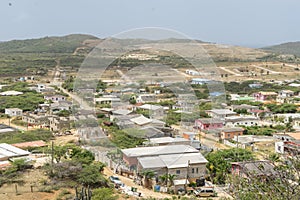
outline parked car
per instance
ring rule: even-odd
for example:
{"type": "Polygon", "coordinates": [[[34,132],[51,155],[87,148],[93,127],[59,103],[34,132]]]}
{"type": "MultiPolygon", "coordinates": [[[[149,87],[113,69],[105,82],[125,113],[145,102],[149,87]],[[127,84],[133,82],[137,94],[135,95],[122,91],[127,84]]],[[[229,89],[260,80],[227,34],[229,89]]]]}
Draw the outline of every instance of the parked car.
{"type": "Polygon", "coordinates": [[[122,185],[122,183],[118,176],[110,176],[109,179],[112,183],[119,185],[122,185]]]}
{"type": "Polygon", "coordinates": [[[194,194],[198,197],[215,197],[216,195],[215,190],[214,192],[214,188],[210,187],[204,187],[196,190],[194,190],[194,194]]]}

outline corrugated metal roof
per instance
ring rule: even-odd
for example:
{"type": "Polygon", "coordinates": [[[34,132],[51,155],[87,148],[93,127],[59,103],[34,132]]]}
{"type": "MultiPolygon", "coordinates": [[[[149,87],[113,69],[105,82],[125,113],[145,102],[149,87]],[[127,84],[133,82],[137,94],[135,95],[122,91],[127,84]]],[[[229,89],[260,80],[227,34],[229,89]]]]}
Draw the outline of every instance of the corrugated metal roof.
{"type": "Polygon", "coordinates": [[[171,154],[190,153],[198,152],[198,150],[197,150],[191,146],[187,145],[168,145],[166,146],[145,147],[141,147],[125,149],[122,150],[123,154],[124,154],[129,157],[135,157],[150,156],[171,154]]]}
{"type": "Polygon", "coordinates": [[[170,169],[175,168],[184,168],[188,167],[188,164],[204,164],[208,162],[203,156],[202,154],[198,152],[199,153],[190,153],[172,154],[155,156],[147,157],[142,157],[138,158],[139,163],[142,167],[144,169],[150,169],[161,168],[166,167],[170,169]]]}
{"type": "Polygon", "coordinates": [[[0,158],[9,157],[14,157],[19,156],[28,155],[31,153],[27,151],[25,151],[21,149],[5,143],[1,143],[0,146],[0,158]]]}

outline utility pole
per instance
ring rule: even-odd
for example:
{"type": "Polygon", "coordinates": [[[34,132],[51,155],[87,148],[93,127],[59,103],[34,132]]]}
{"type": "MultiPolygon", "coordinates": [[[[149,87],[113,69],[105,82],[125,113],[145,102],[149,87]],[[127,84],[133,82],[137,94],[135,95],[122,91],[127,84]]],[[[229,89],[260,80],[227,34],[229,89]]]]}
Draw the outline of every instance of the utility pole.
{"type": "Polygon", "coordinates": [[[189,170],[190,160],[188,160],[187,169],[186,177],[185,186],[185,191],[187,188],[187,183],[189,175],[189,170]]]}

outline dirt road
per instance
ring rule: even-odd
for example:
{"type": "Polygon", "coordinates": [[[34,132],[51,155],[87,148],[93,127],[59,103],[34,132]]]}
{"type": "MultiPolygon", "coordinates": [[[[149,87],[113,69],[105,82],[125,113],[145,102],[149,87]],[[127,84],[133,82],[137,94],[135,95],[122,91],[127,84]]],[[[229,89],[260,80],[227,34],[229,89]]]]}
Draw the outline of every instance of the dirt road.
{"type": "MultiPolygon", "coordinates": [[[[133,187],[137,188],[137,192],[141,192],[142,193],[142,197],[163,198],[172,198],[172,196],[168,194],[161,193],[155,192],[151,190],[145,188],[134,183],[132,179],[118,175],[117,175],[124,184],[127,186],[132,187],[133,187]]],[[[113,172],[113,171],[106,167],[104,170],[104,174],[108,177],[107,178],[112,175],[115,175],[113,172]]]]}

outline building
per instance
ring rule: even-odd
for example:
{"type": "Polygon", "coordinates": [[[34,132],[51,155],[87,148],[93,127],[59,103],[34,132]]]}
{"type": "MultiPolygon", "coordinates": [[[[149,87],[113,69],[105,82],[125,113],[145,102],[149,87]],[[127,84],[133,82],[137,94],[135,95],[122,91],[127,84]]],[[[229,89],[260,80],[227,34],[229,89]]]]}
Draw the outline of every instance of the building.
{"type": "Polygon", "coordinates": [[[123,161],[132,169],[136,169],[138,162],[138,158],[143,157],[148,157],[165,155],[180,154],[180,155],[188,153],[198,153],[198,150],[188,145],[166,145],[168,146],[163,146],[145,147],[141,147],[125,149],[121,150],[123,155],[123,161]]]}
{"type": "Polygon", "coordinates": [[[23,114],[22,119],[23,122],[26,122],[28,127],[39,128],[49,128],[49,121],[48,116],[44,115],[39,115],[31,113],[25,113],[27,114],[23,114]]]}
{"type": "Polygon", "coordinates": [[[118,103],[121,102],[121,99],[116,96],[112,95],[105,95],[103,96],[98,98],[94,98],[94,103],[97,104],[108,104],[110,105],[114,103],[118,103]]]}
{"type": "Polygon", "coordinates": [[[43,147],[48,146],[47,143],[41,140],[37,140],[39,141],[34,141],[26,142],[11,144],[14,146],[21,149],[33,148],[38,147],[43,147]]]}
{"type": "Polygon", "coordinates": [[[212,80],[199,78],[194,78],[191,80],[191,84],[202,85],[208,84],[208,83],[212,82],[212,80]]]}
{"type": "Polygon", "coordinates": [[[50,118],[49,116],[49,126],[51,131],[57,132],[65,130],[65,131],[70,129],[70,120],[68,118],[62,117],[51,116],[50,118]]]}
{"type": "Polygon", "coordinates": [[[234,127],[232,128],[225,128],[221,129],[220,136],[221,139],[224,140],[232,139],[236,136],[240,136],[244,134],[243,133],[244,129],[240,127],[234,127]]]}
{"type": "Polygon", "coordinates": [[[283,98],[287,98],[292,97],[294,96],[294,92],[290,90],[281,90],[280,92],[279,90],[278,96],[283,98]]]}
{"type": "Polygon", "coordinates": [[[284,141],[276,142],[275,145],[275,152],[277,153],[284,154],[295,155],[299,155],[300,153],[300,140],[292,140],[290,141],[284,141]]]}
{"type": "Polygon", "coordinates": [[[255,126],[259,125],[259,119],[257,117],[251,116],[230,116],[225,118],[225,126],[228,127],[245,126],[255,126]]]}
{"type": "Polygon", "coordinates": [[[144,143],[145,145],[150,146],[158,146],[175,145],[190,145],[190,140],[183,138],[177,137],[179,138],[165,137],[161,137],[157,138],[152,138],[145,142],[144,143]]]}
{"type": "Polygon", "coordinates": [[[58,102],[51,103],[50,106],[50,111],[53,112],[58,112],[64,110],[69,110],[67,111],[71,110],[72,104],[72,102],[68,101],[56,101],[58,102]]]}
{"type": "Polygon", "coordinates": [[[45,100],[54,102],[65,101],[66,101],[66,97],[62,95],[45,95],[44,98],[45,100]]]}
{"type": "Polygon", "coordinates": [[[163,107],[159,105],[145,104],[141,106],[136,107],[141,110],[149,112],[150,119],[151,118],[158,119],[162,119],[164,116],[164,109],[163,107]]]}
{"type": "Polygon", "coordinates": [[[37,92],[42,93],[40,92],[44,92],[46,88],[45,84],[37,84],[37,92]]]}
{"type": "Polygon", "coordinates": [[[206,112],[210,117],[214,118],[218,118],[222,119],[226,117],[232,116],[236,116],[237,114],[237,113],[228,109],[213,109],[211,110],[207,110],[206,112]]]}
{"type": "Polygon", "coordinates": [[[253,95],[256,101],[269,101],[276,100],[277,94],[276,92],[266,92],[260,91],[262,92],[254,93],[253,95]]]}
{"type": "Polygon", "coordinates": [[[194,125],[196,129],[201,130],[210,130],[215,129],[222,128],[224,123],[221,119],[215,118],[200,118],[195,120],[195,125],[194,125]]]}
{"type": "Polygon", "coordinates": [[[246,112],[250,113],[255,110],[258,110],[259,108],[258,106],[254,106],[246,104],[243,104],[239,105],[232,105],[227,108],[232,111],[243,110],[248,111],[246,112]]]}
{"type": "Polygon", "coordinates": [[[18,116],[22,116],[23,112],[21,109],[17,108],[6,108],[5,110],[5,114],[9,115],[11,117],[18,116]]]}
{"type": "Polygon", "coordinates": [[[24,92],[12,91],[3,91],[5,92],[1,92],[0,95],[3,96],[16,96],[24,94],[22,93],[24,92]]]}
{"type": "Polygon", "coordinates": [[[235,175],[240,176],[246,178],[253,177],[267,177],[275,175],[276,173],[274,169],[274,166],[268,161],[260,160],[258,161],[253,161],[237,162],[233,162],[231,167],[231,171],[233,175],[235,175]]]}
{"type": "Polygon", "coordinates": [[[0,161],[9,160],[11,158],[26,156],[28,156],[30,153],[31,152],[25,151],[12,145],[7,144],[5,143],[1,143],[0,146],[0,161]]]}
{"type": "Polygon", "coordinates": [[[140,157],[138,159],[138,166],[137,171],[139,172],[143,171],[148,170],[154,171],[157,177],[166,174],[176,175],[175,180],[187,180],[187,176],[189,182],[195,182],[199,179],[203,178],[206,173],[206,167],[207,161],[201,153],[193,153],[176,154],[156,155],[158,156],[140,157]]]}
{"type": "Polygon", "coordinates": [[[157,101],[156,96],[155,94],[141,94],[136,97],[136,102],[139,103],[148,103],[155,102],[157,101]]]}
{"type": "Polygon", "coordinates": [[[197,71],[188,69],[188,70],[185,71],[186,74],[194,76],[198,76],[201,74],[197,71]]]}

